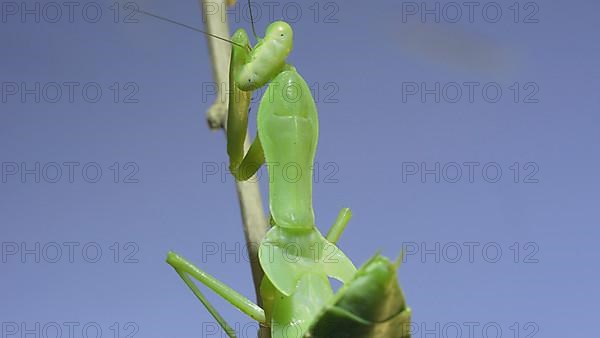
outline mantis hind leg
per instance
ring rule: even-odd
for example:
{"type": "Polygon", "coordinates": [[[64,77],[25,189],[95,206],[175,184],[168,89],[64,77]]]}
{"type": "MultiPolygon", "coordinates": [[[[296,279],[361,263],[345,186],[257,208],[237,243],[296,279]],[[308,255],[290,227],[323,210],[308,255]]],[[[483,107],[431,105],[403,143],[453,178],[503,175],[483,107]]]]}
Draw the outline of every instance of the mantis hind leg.
{"type": "Polygon", "coordinates": [[[185,272],[180,271],[175,269],[178,274],[195,295],[197,297],[219,324],[230,338],[235,338],[235,331],[231,327],[214,307],[202,293],[185,272]]]}
{"type": "Polygon", "coordinates": [[[232,332],[231,328],[209,302],[189,278],[188,275],[193,277],[205,285],[248,316],[261,323],[266,323],[264,310],[245,297],[218,280],[214,277],[203,271],[182,257],[173,252],[169,252],[167,256],[167,263],[171,265],[189,287],[228,334],[232,332]]]}
{"type": "Polygon", "coordinates": [[[330,243],[336,244],[347,225],[352,216],[352,211],[348,208],[342,208],[335,222],[332,226],[327,234],[326,238],[330,243]]]}

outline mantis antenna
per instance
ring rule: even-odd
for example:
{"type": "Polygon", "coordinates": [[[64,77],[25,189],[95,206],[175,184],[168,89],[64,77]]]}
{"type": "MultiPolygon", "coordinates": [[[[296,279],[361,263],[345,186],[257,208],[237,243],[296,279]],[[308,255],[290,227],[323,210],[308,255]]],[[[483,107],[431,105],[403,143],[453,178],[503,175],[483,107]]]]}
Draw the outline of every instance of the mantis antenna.
{"type": "Polygon", "coordinates": [[[257,42],[259,39],[255,29],[255,25],[254,23],[252,11],[251,0],[248,0],[248,4],[250,17],[252,30],[254,36],[257,42]]]}
{"type": "MultiPolygon", "coordinates": [[[[198,32],[202,33],[208,36],[218,39],[243,48],[248,48],[248,46],[244,46],[240,44],[230,40],[210,33],[189,25],[167,18],[147,11],[138,9],[134,9],[134,11],[139,13],[145,15],[167,22],[198,32]]],[[[254,29],[254,24],[253,27],[254,29]]]]}

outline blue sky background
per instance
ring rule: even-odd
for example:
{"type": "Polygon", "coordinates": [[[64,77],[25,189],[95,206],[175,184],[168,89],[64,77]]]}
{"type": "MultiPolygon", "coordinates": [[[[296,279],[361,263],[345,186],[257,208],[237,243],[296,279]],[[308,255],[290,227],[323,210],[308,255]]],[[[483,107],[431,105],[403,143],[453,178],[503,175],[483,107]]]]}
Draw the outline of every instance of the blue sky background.
{"type": "MultiPolygon", "coordinates": [[[[534,337],[591,337],[596,331],[598,260],[598,151],[600,68],[598,2],[590,1],[518,1],[519,14],[511,2],[478,2],[470,21],[468,8],[461,5],[462,17],[455,20],[455,8],[440,2],[440,22],[431,14],[421,17],[422,4],[434,9],[436,2],[364,1],[294,2],[286,8],[258,1],[263,15],[256,23],[260,36],[272,18],[294,20],[295,44],[289,60],[318,92],[320,132],[313,200],[318,225],[325,233],[341,207],[350,206],[355,213],[339,245],[359,265],[378,250],[394,257],[404,248],[408,253],[398,275],[414,315],[415,337],[450,337],[467,337],[471,326],[476,337],[494,337],[498,327],[506,337],[534,337]],[[439,162],[439,183],[432,173],[421,177],[422,162],[430,170],[439,162]],[[439,84],[440,103],[432,93],[421,98],[421,86],[431,89],[439,84]],[[470,102],[466,82],[478,82],[470,102]],[[474,162],[473,178],[469,180],[467,162],[474,162]],[[494,90],[499,87],[503,93],[494,103],[494,90]],[[503,12],[494,22],[496,3],[503,12]],[[464,92],[457,100],[454,91],[458,86],[464,92]],[[454,181],[457,165],[463,175],[454,181]],[[494,180],[498,166],[503,174],[494,180]]],[[[58,323],[67,337],[67,322],[76,322],[75,337],[92,336],[98,326],[105,338],[135,332],[134,337],[214,337],[212,319],[164,261],[167,250],[175,250],[245,295],[253,296],[249,266],[243,255],[243,236],[232,176],[207,173],[208,166],[227,163],[223,133],[207,130],[204,113],[216,97],[205,90],[213,80],[204,36],[148,17],[134,16],[138,23],[124,23],[128,11],[115,12],[112,2],[77,2],[71,19],[65,6],[59,21],[44,1],[2,2],[0,74],[0,160],[3,166],[0,187],[0,320],[4,336],[15,337],[39,323],[38,337],[58,323]],[[40,3],[40,23],[32,13],[22,18],[21,6],[34,7],[40,3]],[[39,99],[22,91],[40,84],[39,99]],[[40,164],[38,183],[34,174],[20,175],[40,164]],[[72,180],[63,162],[74,162],[72,180]],[[64,83],[75,82],[72,100],[64,83]],[[62,97],[53,101],[56,84],[62,89],[62,97]],[[62,168],[62,176],[55,179],[55,163],[62,168]],[[103,11],[93,24],[95,8],[103,11]],[[216,243],[218,254],[206,254],[216,243]],[[93,102],[98,87],[103,93],[93,102]]],[[[140,8],[201,28],[201,9],[196,1],[152,1],[137,1],[140,8]]],[[[251,321],[216,296],[210,295],[228,320],[247,330],[251,321]]],[[[230,28],[249,27],[242,5],[230,13],[230,28]]],[[[261,179],[262,194],[266,199],[267,181],[261,179]]]]}

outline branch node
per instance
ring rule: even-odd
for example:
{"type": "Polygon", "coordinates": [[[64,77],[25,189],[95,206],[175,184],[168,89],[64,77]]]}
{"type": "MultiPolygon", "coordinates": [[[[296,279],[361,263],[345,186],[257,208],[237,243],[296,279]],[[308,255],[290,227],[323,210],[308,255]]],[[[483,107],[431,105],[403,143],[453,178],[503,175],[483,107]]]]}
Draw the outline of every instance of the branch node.
{"type": "Polygon", "coordinates": [[[216,100],[210,107],[207,111],[206,115],[208,126],[212,130],[224,129],[226,123],[227,111],[227,105],[219,100],[216,100]]]}

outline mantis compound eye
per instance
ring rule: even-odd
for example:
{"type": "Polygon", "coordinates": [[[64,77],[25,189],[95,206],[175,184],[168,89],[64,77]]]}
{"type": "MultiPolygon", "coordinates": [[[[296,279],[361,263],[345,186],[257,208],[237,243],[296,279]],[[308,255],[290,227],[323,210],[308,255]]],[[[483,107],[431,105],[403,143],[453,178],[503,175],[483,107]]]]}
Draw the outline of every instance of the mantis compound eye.
{"type": "Polygon", "coordinates": [[[283,21],[276,21],[269,25],[266,32],[265,37],[267,39],[272,39],[278,41],[287,47],[291,50],[291,46],[293,42],[293,31],[290,25],[283,21]]]}

